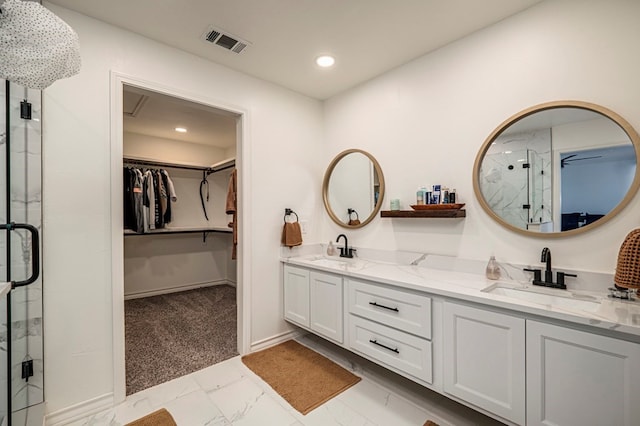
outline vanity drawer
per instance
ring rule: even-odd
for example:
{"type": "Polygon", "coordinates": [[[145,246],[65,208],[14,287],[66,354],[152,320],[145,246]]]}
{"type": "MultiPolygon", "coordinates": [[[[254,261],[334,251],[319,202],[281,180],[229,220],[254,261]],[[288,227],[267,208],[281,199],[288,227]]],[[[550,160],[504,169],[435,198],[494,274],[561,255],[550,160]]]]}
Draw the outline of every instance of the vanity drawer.
{"type": "Polygon", "coordinates": [[[431,340],[431,298],[415,293],[354,280],[348,280],[348,296],[349,312],[416,335],[431,340]]]}
{"type": "Polygon", "coordinates": [[[350,348],[384,364],[393,367],[428,383],[432,383],[432,342],[356,316],[350,315],[349,321],[350,325],[349,342],[350,348]]]}

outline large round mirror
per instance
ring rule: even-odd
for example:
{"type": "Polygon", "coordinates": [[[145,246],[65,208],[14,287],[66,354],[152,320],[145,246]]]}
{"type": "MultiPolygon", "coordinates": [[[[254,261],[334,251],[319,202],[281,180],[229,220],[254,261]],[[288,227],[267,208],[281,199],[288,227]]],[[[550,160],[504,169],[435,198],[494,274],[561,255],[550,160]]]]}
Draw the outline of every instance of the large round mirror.
{"type": "Polygon", "coordinates": [[[349,149],[338,154],[328,167],[324,177],[323,186],[323,199],[325,207],[332,220],[341,226],[349,228],[359,228],[370,222],[381,208],[385,188],[384,179],[380,165],[372,155],[359,149],[349,149]]]}
{"type": "Polygon", "coordinates": [[[637,160],[640,156],[640,138],[630,124],[619,115],[601,106],[579,101],[560,101],[542,104],[518,113],[504,122],[488,137],[477,156],[474,167],[474,191],[482,207],[492,218],[509,229],[528,235],[542,237],[556,237],[581,233],[603,224],[624,208],[636,193],[640,184],[640,175],[637,169],[637,160]]]}

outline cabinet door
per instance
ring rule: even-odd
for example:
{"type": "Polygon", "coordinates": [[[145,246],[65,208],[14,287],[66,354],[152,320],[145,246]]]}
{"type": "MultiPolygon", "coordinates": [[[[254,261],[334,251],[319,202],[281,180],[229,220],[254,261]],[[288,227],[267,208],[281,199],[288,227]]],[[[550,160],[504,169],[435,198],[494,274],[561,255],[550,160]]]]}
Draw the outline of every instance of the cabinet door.
{"type": "Polygon", "coordinates": [[[309,277],[310,275],[308,270],[288,265],[284,265],[284,317],[288,320],[305,327],[309,327],[310,323],[309,314],[309,277]]]}
{"type": "Polygon", "coordinates": [[[563,426],[606,425],[635,426],[640,425],[640,406],[638,399],[640,392],[640,344],[629,342],[548,324],[527,320],[527,425],[559,425],[563,426]]]}
{"type": "Polygon", "coordinates": [[[443,323],[444,329],[444,388],[445,392],[515,423],[525,424],[525,319],[452,303],[445,303],[443,323]]]}
{"type": "Polygon", "coordinates": [[[310,275],[310,328],[316,332],[339,343],[343,343],[343,290],[342,277],[334,275],[321,273],[313,271],[310,275]]]}

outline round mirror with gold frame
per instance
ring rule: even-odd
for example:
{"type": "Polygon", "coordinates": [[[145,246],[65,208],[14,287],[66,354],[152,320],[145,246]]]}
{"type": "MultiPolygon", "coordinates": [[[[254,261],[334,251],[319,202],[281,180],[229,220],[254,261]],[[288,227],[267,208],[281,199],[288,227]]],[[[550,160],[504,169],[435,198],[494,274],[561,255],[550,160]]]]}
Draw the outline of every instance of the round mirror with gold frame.
{"type": "Polygon", "coordinates": [[[476,158],[473,173],[474,192],[482,207],[494,220],[509,229],[525,235],[547,238],[574,235],[588,231],[604,224],[622,210],[636,194],[640,185],[637,161],[640,156],[640,137],[630,124],[618,114],[602,106],[580,101],[557,101],[534,106],[512,116],[495,129],[485,141],[476,158]]]}
{"type": "Polygon", "coordinates": [[[323,201],[327,212],[333,221],[342,227],[351,228],[360,228],[371,222],[381,208],[385,190],[385,184],[382,170],[377,160],[368,152],[358,149],[349,149],[338,154],[329,165],[325,173],[323,183],[323,201]]]}

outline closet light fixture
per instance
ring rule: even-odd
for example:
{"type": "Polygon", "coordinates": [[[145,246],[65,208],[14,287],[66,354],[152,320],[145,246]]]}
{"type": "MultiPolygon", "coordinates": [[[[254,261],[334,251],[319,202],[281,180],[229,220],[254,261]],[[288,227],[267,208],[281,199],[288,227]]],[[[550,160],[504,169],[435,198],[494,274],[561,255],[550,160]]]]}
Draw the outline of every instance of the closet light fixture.
{"type": "Polygon", "coordinates": [[[316,58],[316,64],[321,67],[326,68],[333,66],[335,63],[335,59],[333,56],[327,55],[321,55],[316,58]]]}
{"type": "Polygon", "coordinates": [[[177,127],[176,126],[175,131],[182,133],[186,133],[187,131],[187,129],[182,127],[177,127]]]}

